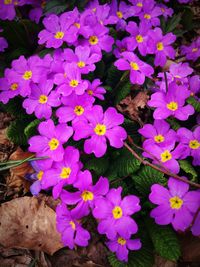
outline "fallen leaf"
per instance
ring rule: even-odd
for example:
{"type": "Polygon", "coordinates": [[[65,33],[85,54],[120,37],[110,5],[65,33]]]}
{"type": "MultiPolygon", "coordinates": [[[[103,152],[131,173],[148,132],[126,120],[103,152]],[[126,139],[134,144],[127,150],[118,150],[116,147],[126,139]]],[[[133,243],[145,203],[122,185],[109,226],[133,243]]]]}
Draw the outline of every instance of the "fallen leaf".
{"type": "Polygon", "coordinates": [[[63,246],[60,240],[60,235],[56,229],[56,215],[54,210],[47,206],[44,200],[40,200],[35,197],[21,197],[2,204],[0,207],[0,243],[3,247],[8,248],[27,248],[27,249],[43,251],[51,255],[58,250],[63,247],[63,246]]]}
{"type": "Polygon", "coordinates": [[[198,262],[200,267],[200,238],[193,236],[189,231],[188,233],[181,235],[180,234],[181,247],[182,253],[182,257],[185,262],[198,262]]]}
{"type": "Polygon", "coordinates": [[[155,258],[155,262],[153,266],[154,267],[176,267],[178,266],[177,262],[174,262],[163,258],[159,256],[156,256],[155,258]]]}

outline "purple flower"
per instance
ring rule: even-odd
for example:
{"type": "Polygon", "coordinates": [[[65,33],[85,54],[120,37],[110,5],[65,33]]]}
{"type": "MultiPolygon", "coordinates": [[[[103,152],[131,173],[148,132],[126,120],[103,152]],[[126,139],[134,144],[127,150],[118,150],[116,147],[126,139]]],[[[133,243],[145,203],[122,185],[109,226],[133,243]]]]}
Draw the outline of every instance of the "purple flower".
{"type": "Polygon", "coordinates": [[[151,124],[145,124],[138,132],[148,139],[144,141],[143,146],[150,144],[155,145],[155,144],[161,147],[167,147],[171,145],[174,147],[175,143],[177,140],[177,135],[175,131],[171,129],[170,130],[170,126],[166,121],[162,120],[155,120],[153,125],[151,124]]]}
{"type": "Polygon", "coordinates": [[[131,41],[133,40],[129,37],[125,37],[124,39],[120,41],[121,40],[115,40],[117,41],[115,43],[116,47],[113,51],[113,55],[114,54],[116,58],[120,58],[121,57],[123,52],[128,51],[129,51],[129,52],[133,50],[132,47],[130,49],[130,41],[131,41]]]}
{"type": "Polygon", "coordinates": [[[107,137],[111,146],[117,148],[121,148],[123,145],[123,140],[126,139],[127,135],[124,129],[118,125],[122,124],[125,118],[121,114],[117,113],[116,109],[111,107],[107,109],[104,114],[102,107],[96,104],[91,110],[86,112],[85,115],[88,121],[77,121],[73,126],[75,132],[74,136],[74,140],[79,140],[83,138],[87,138],[90,137],[90,139],[87,139],[84,144],[84,150],[87,154],[94,153],[96,157],[100,157],[104,155],[106,151],[107,147],[106,141],[107,137]]]}
{"type": "Polygon", "coordinates": [[[0,37],[0,52],[4,52],[4,51],[8,46],[8,44],[5,38],[4,37],[0,37]]]}
{"type": "Polygon", "coordinates": [[[158,4],[157,6],[159,7],[162,13],[162,14],[166,20],[168,17],[172,17],[172,16],[174,12],[172,8],[168,8],[166,5],[162,4],[158,4]]]}
{"type": "Polygon", "coordinates": [[[196,97],[199,98],[195,95],[198,94],[200,91],[200,77],[199,75],[195,75],[189,78],[189,85],[191,93],[191,95],[196,97]]]}
{"type": "Polygon", "coordinates": [[[128,237],[123,237],[118,235],[115,239],[107,241],[106,244],[111,251],[116,253],[117,258],[121,261],[123,261],[127,262],[128,260],[128,256],[129,250],[138,250],[140,249],[142,245],[139,239],[131,239],[128,237]]]}
{"type": "Polygon", "coordinates": [[[80,168],[79,159],[79,151],[73,147],[69,146],[65,149],[64,153],[63,160],[58,162],[54,162],[51,169],[45,172],[41,183],[43,189],[47,189],[51,187],[53,187],[53,196],[56,200],[59,196],[63,187],[68,184],[73,184],[77,177],[77,174],[80,168]]]}
{"type": "Polygon", "coordinates": [[[152,159],[154,164],[162,163],[163,166],[167,168],[172,172],[174,173],[178,173],[180,169],[179,165],[176,159],[178,159],[180,155],[179,154],[177,150],[172,151],[174,147],[174,144],[171,144],[167,147],[161,147],[157,145],[148,143],[149,144],[144,144],[144,148],[146,152],[147,151],[150,153],[144,152],[143,151],[143,155],[144,157],[152,159]]]}
{"type": "Polygon", "coordinates": [[[151,194],[148,196],[151,202],[158,205],[158,207],[154,208],[151,212],[150,216],[154,218],[157,224],[166,225],[171,223],[174,229],[184,231],[188,228],[191,223],[193,219],[194,214],[200,206],[200,193],[196,191],[189,191],[189,185],[183,182],[175,180],[173,177],[168,180],[168,189],[158,184],[154,184],[151,188],[151,194]]]}
{"type": "Polygon", "coordinates": [[[158,17],[161,15],[162,15],[162,13],[161,9],[157,6],[155,6],[155,1],[145,1],[144,0],[142,9],[143,8],[142,12],[140,12],[139,17],[142,22],[142,20],[149,24],[153,26],[158,26],[160,25],[160,21],[158,17]]]}
{"type": "Polygon", "coordinates": [[[16,14],[15,10],[15,6],[21,6],[25,4],[27,2],[24,0],[20,0],[16,1],[10,0],[0,0],[0,19],[4,20],[9,19],[7,20],[12,20],[14,19],[16,14]]]}
{"type": "Polygon", "coordinates": [[[181,54],[184,55],[185,55],[186,59],[189,60],[196,61],[200,56],[200,37],[198,38],[192,42],[192,44],[188,46],[183,45],[182,47],[181,45],[181,54]]]}
{"type": "Polygon", "coordinates": [[[194,114],[195,111],[194,108],[190,105],[183,106],[185,105],[185,101],[190,95],[190,91],[184,86],[179,86],[174,82],[169,84],[169,89],[167,93],[161,92],[157,92],[151,95],[151,99],[147,102],[150,107],[156,107],[156,109],[153,114],[154,119],[165,119],[169,117],[170,116],[172,116],[180,120],[187,120],[190,115],[194,114]]]}
{"type": "Polygon", "coordinates": [[[177,132],[177,135],[179,139],[179,143],[176,149],[177,153],[181,154],[180,155],[180,159],[183,159],[189,156],[192,156],[193,158],[193,165],[198,166],[200,165],[200,126],[198,126],[193,132],[185,128],[179,128],[177,132]]]}
{"type": "Polygon", "coordinates": [[[0,92],[0,101],[4,103],[5,104],[11,99],[18,95],[19,95],[20,91],[20,86],[18,82],[16,82],[15,77],[12,76],[14,75],[10,75],[10,73],[8,69],[5,71],[5,75],[3,75],[7,78],[0,78],[1,91],[0,92]]]}
{"type": "Polygon", "coordinates": [[[199,211],[195,220],[194,223],[191,228],[192,234],[196,236],[200,236],[200,211],[199,211]]]}
{"type": "Polygon", "coordinates": [[[57,48],[61,46],[62,46],[63,42],[66,42],[71,44],[75,42],[77,39],[77,31],[78,31],[77,27],[70,27],[72,23],[67,12],[63,13],[59,18],[57,15],[53,14],[49,15],[48,17],[44,18],[43,23],[46,29],[42,30],[38,35],[39,39],[38,43],[41,44],[46,44],[44,45],[48,48],[54,47],[52,48],[57,48]]]}
{"type": "Polygon", "coordinates": [[[64,203],[57,205],[56,211],[57,231],[61,233],[62,239],[63,244],[71,249],[73,249],[75,245],[82,246],[84,247],[88,245],[88,240],[90,239],[90,235],[88,231],[81,226],[80,220],[83,214],[79,213],[75,213],[73,210],[69,211],[66,207],[64,203]]]}
{"type": "Polygon", "coordinates": [[[68,96],[73,92],[74,92],[78,95],[80,95],[84,94],[84,93],[87,88],[87,82],[82,80],[81,77],[81,73],[76,63],[64,63],[64,73],[59,73],[55,75],[54,80],[55,84],[59,85],[58,86],[56,91],[64,96],[68,96]]]}
{"type": "Polygon", "coordinates": [[[61,195],[61,199],[65,204],[72,205],[77,204],[76,208],[74,209],[78,212],[81,211],[84,215],[88,215],[90,212],[90,208],[93,209],[95,201],[97,200],[108,193],[109,189],[109,183],[107,178],[101,177],[99,179],[96,184],[97,185],[93,185],[92,181],[92,177],[91,173],[87,170],[86,170],[82,172],[79,172],[77,181],[74,183],[74,187],[78,188],[80,190],[74,193],[71,193],[65,190],[62,191],[61,195]]]}
{"type": "Polygon", "coordinates": [[[115,13],[111,12],[109,11],[112,11],[112,7],[107,4],[103,5],[96,5],[95,9],[95,13],[93,10],[93,12],[97,18],[97,19],[102,25],[115,24],[117,23],[118,19],[119,18],[117,18],[115,13]]]}
{"type": "Polygon", "coordinates": [[[40,135],[34,136],[30,138],[28,142],[30,146],[28,151],[35,152],[37,156],[46,156],[50,157],[51,160],[57,161],[61,161],[63,158],[64,154],[64,150],[62,144],[66,143],[71,136],[72,136],[73,132],[72,128],[68,126],[65,124],[60,124],[56,126],[55,126],[53,121],[50,119],[48,120],[40,123],[38,129],[40,135]]]}
{"type": "Polygon", "coordinates": [[[94,101],[94,99],[93,99],[86,93],[80,96],[79,96],[74,93],[73,92],[70,96],[64,97],[62,98],[62,102],[65,106],[60,107],[56,112],[56,116],[59,118],[59,122],[62,123],[73,121],[73,123],[80,120],[85,119],[85,113],[86,111],[91,109],[94,101]]]}
{"type": "Polygon", "coordinates": [[[101,55],[99,54],[92,53],[90,47],[86,46],[78,46],[75,48],[75,52],[73,52],[73,50],[68,48],[64,50],[62,57],[63,56],[65,60],[65,61],[71,63],[71,62],[75,62],[80,70],[81,73],[86,74],[90,72],[95,70],[95,68],[96,68],[94,63],[95,63],[101,60],[101,55]]]}
{"type": "Polygon", "coordinates": [[[173,47],[171,46],[170,45],[174,43],[176,39],[176,37],[174,34],[170,33],[169,33],[164,36],[162,35],[162,31],[160,28],[156,28],[153,30],[149,31],[149,35],[150,37],[148,41],[148,52],[151,54],[155,54],[155,60],[154,62],[156,66],[161,66],[163,67],[167,61],[167,57],[174,59],[175,55],[175,51],[173,47]]]}
{"type": "Polygon", "coordinates": [[[141,55],[145,56],[147,53],[147,43],[149,36],[149,34],[148,34],[151,27],[150,25],[142,21],[137,27],[137,24],[135,22],[131,21],[132,22],[129,22],[125,30],[131,34],[131,36],[127,45],[129,50],[135,50],[138,46],[138,49],[141,55]]]}
{"type": "Polygon", "coordinates": [[[38,24],[43,13],[43,9],[41,7],[37,7],[32,9],[31,9],[29,13],[29,16],[30,20],[31,20],[37,23],[38,24]]]}
{"type": "Polygon", "coordinates": [[[134,53],[130,52],[123,52],[122,54],[123,58],[117,60],[114,64],[119,70],[130,70],[130,79],[133,84],[138,84],[142,85],[144,83],[145,79],[145,77],[151,77],[151,76],[154,72],[153,68],[149,65],[139,59],[134,53]]]}
{"type": "Polygon", "coordinates": [[[106,234],[107,238],[111,239],[115,239],[118,233],[120,236],[130,238],[131,235],[136,233],[138,229],[137,225],[135,222],[130,216],[141,209],[139,202],[139,198],[133,195],[126,196],[122,200],[121,197],[122,188],[120,187],[117,189],[111,189],[108,193],[105,198],[100,198],[95,201],[95,206],[93,210],[93,216],[99,220],[98,229],[99,234],[106,234]]]}
{"type": "Polygon", "coordinates": [[[94,99],[94,97],[95,97],[101,100],[104,100],[104,95],[106,92],[106,90],[101,86],[99,85],[101,85],[101,81],[98,79],[96,79],[92,81],[92,84],[91,82],[87,80],[88,86],[88,88],[86,92],[87,92],[90,97],[94,99]]]}
{"type": "Polygon", "coordinates": [[[23,101],[23,106],[28,114],[32,114],[34,112],[37,118],[41,119],[42,118],[48,119],[51,117],[52,113],[52,107],[56,107],[60,105],[61,103],[59,97],[59,96],[56,92],[52,91],[53,86],[53,82],[50,80],[46,80],[37,85],[35,84],[31,84],[31,93],[29,97],[23,101]]]}

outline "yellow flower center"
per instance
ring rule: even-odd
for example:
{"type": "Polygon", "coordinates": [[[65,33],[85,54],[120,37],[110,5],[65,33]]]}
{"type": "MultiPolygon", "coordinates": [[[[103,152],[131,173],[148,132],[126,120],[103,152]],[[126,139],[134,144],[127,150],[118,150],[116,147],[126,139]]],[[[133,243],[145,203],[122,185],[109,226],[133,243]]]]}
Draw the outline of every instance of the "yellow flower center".
{"type": "Polygon", "coordinates": [[[181,208],[183,204],[183,200],[178,197],[179,196],[175,196],[169,199],[171,208],[174,209],[180,209],[181,208]]]}
{"type": "Polygon", "coordinates": [[[24,80],[28,80],[31,79],[32,75],[32,71],[25,71],[24,75],[23,73],[23,78],[24,80]]]}
{"type": "Polygon", "coordinates": [[[56,150],[58,148],[59,144],[59,140],[55,139],[57,138],[52,138],[49,142],[48,144],[50,148],[50,150],[56,150]]]}
{"type": "Polygon", "coordinates": [[[87,90],[87,92],[89,95],[93,95],[93,91],[91,90],[87,90]]]}
{"type": "Polygon", "coordinates": [[[82,199],[86,202],[87,201],[92,201],[94,198],[94,196],[92,192],[86,190],[82,192],[84,193],[81,194],[82,199]]]}
{"type": "Polygon", "coordinates": [[[175,111],[178,109],[178,103],[173,101],[171,101],[171,102],[167,104],[167,108],[170,110],[175,111]]]}
{"type": "Polygon", "coordinates": [[[80,23],[74,23],[74,26],[78,28],[79,30],[80,27],[80,23]]]}
{"type": "Polygon", "coordinates": [[[60,31],[56,32],[57,33],[53,36],[57,39],[62,39],[64,36],[64,32],[60,31]]]}
{"type": "Polygon", "coordinates": [[[162,162],[166,162],[172,159],[172,157],[171,153],[167,150],[166,150],[162,153],[161,153],[160,157],[161,155],[161,160],[162,162]]]}
{"type": "Polygon", "coordinates": [[[36,177],[37,177],[38,180],[41,180],[43,176],[44,172],[43,171],[39,171],[36,177]]]}
{"type": "Polygon", "coordinates": [[[77,64],[79,68],[81,68],[85,67],[85,62],[81,61],[80,60],[77,64]]]}
{"type": "Polygon", "coordinates": [[[122,217],[123,213],[121,207],[117,206],[115,206],[115,207],[112,211],[112,212],[114,219],[120,219],[122,217]]]}
{"type": "Polygon", "coordinates": [[[136,38],[136,40],[138,43],[142,43],[143,41],[143,37],[141,35],[137,35],[136,38]]]}
{"type": "Polygon", "coordinates": [[[200,142],[199,144],[198,140],[191,140],[189,143],[189,147],[192,149],[198,149],[200,146],[200,142]]]}
{"type": "Polygon", "coordinates": [[[76,228],[76,226],[74,222],[72,221],[69,222],[69,223],[71,226],[74,231],[76,228]]]}
{"type": "Polygon", "coordinates": [[[71,168],[67,167],[63,167],[61,173],[60,174],[60,178],[65,179],[69,178],[71,172],[71,168]]]}
{"type": "Polygon", "coordinates": [[[126,240],[124,238],[120,237],[119,237],[117,241],[118,243],[118,244],[122,245],[122,246],[126,244],[126,240]]]}
{"type": "Polygon", "coordinates": [[[75,114],[79,116],[83,114],[84,112],[84,108],[81,106],[75,106],[74,110],[75,114]]]}
{"type": "Polygon", "coordinates": [[[139,7],[143,7],[143,6],[142,2],[138,2],[137,5],[139,7]]]}
{"type": "Polygon", "coordinates": [[[41,104],[45,104],[47,102],[48,98],[46,95],[40,95],[39,100],[40,105],[41,104]]]}
{"type": "Polygon", "coordinates": [[[151,19],[151,15],[147,14],[144,14],[144,18],[147,19],[151,19]]]}
{"type": "Polygon", "coordinates": [[[198,51],[198,48],[193,48],[192,51],[193,53],[198,51]]]}
{"type": "Polygon", "coordinates": [[[157,45],[157,50],[161,51],[165,48],[164,47],[162,42],[158,42],[157,45]]]}
{"type": "Polygon", "coordinates": [[[70,86],[73,87],[77,87],[79,83],[77,80],[71,80],[70,82],[70,86]]]}
{"type": "Polygon", "coordinates": [[[137,71],[138,69],[139,71],[139,67],[137,63],[135,62],[130,62],[130,65],[132,69],[137,71]]]}
{"type": "Polygon", "coordinates": [[[123,13],[119,11],[118,10],[117,15],[120,19],[123,18],[123,13]]]}
{"type": "Polygon", "coordinates": [[[103,124],[97,124],[95,128],[94,127],[94,131],[96,134],[102,136],[100,135],[105,135],[106,131],[106,126],[103,124]]]}
{"type": "Polygon", "coordinates": [[[98,43],[98,39],[97,36],[90,36],[89,41],[90,44],[92,45],[96,45],[98,43]]]}
{"type": "Polygon", "coordinates": [[[159,135],[154,136],[154,138],[155,142],[160,143],[164,141],[165,140],[164,136],[159,134],[159,135]]]}
{"type": "Polygon", "coordinates": [[[4,0],[4,3],[5,5],[12,4],[12,0],[4,0]]]}
{"type": "Polygon", "coordinates": [[[18,89],[18,83],[12,83],[10,87],[10,89],[14,91],[18,89]]]}

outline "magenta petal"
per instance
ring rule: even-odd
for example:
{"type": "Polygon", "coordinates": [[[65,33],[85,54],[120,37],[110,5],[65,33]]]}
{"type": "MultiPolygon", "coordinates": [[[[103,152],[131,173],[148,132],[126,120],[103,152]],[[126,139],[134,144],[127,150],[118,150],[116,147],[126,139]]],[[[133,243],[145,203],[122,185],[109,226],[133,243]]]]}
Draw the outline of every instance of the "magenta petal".
{"type": "Polygon", "coordinates": [[[139,250],[142,246],[140,239],[136,239],[132,240],[127,240],[127,245],[128,249],[133,250],[139,250]]]}
{"type": "Polygon", "coordinates": [[[40,136],[32,136],[34,137],[30,138],[28,142],[30,146],[29,149],[30,152],[41,152],[47,149],[48,147],[48,139],[46,137],[40,136]]]}
{"type": "Polygon", "coordinates": [[[116,206],[120,205],[121,201],[121,199],[122,187],[118,187],[117,189],[113,188],[110,190],[106,196],[107,199],[111,202],[112,202],[112,204],[116,206]]]}
{"type": "Polygon", "coordinates": [[[136,212],[140,210],[141,208],[139,204],[140,201],[138,197],[131,195],[132,196],[128,196],[124,197],[122,201],[121,200],[121,205],[120,205],[123,211],[123,214],[126,215],[131,215],[136,212]]]}
{"type": "Polygon", "coordinates": [[[120,245],[119,244],[118,249],[116,253],[118,259],[122,261],[126,261],[127,263],[128,259],[128,250],[124,244],[124,246],[120,245]]]}
{"type": "Polygon", "coordinates": [[[78,203],[81,199],[81,193],[79,192],[71,193],[65,190],[64,189],[61,193],[60,197],[63,202],[67,204],[72,205],[78,203]]]}
{"type": "Polygon", "coordinates": [[[124,118],[123,115],[119,114],[115,108],[113,108],[111,107],[107,109],[104,114],[104,124],[106,125],[107,129],[109,129],[113,127],[123,123],[124,122],[124,118]]]}
{"type": "Polygon", "coordinates": [[[153,186],[152,184],[151,190],[151,194],[149,196],[150,201],[155,204],[163,204],[168,202],[170,197],[169,191],[164,187],[158,184],[154,184],[153,186]]]}
{"type": "Polygon", "coordinates": [[[127,134],[125,130],[123,130],[125,129],[119,126],[115,126],[115,127],[106,131],[106,136],[109,140],[110,144],[112,147],[121,148],[123,145],[123,141],[127,138],[127,134]]]}
{"type": "Polygon", "coordinates": [[[172,219],[172,224],[175,230],[180,230],[184,231],[189,227],[192,222],[193,218],[193,216],[188,210],[186,207],[182,207],[181,209],[177,210],[177,213],[176,211],[175,216],[173,220],[172,219]]]}
{"type": "Polygon", "coordinates": [[[77,182],[74,183],[74,186],[80,190],[83,191],[88,189],[92,184],[92,176],[90,172],[91,171],[86,170],[82,172],[80,171],[77,177],[77,182]]]}
{"type": "Polygon", "coordinates": [[[169,190],[172,196],[179,196],[181,198],[187,193],[189,189],[189,185],[188,184],[173,178],[171,178],[168,180],[168,184],[169,190]]]}
{"type": "Polygon", "coordinates": [[[99,199],[95,200],[95,208],[93,210],[93,216],[98,219],[103,219],[108,217],[111,216],[112,208],[111,204],[104,198],[97,198],[99,199]]]}
{"type": "Polygon", "coordinates": [[[75,240],[74,240],[77,245],[82,246],[83,246],[83,247],[88,245],[88,240],[90,239],[90,235],[89,232],[80,226],[77,228],[76,237],[75,235],[75,240]]]}
{"type": "Polygon", "coordinates": [[[112,239],[114,239],[116,237],[117,233],[115,228],[114,221],[113,219],[104,219],[106,220],[101,220],[98,225],[98,232],[101,234],[106,234],[107,238],[112,239]]]}
{"type": "Polygon", "coordinates": [[[163,204],[155,208],[151,211],[150,216],[155,219],[156,223],[162,225],[166,225],[172,222],[174,212],[173,211],[170,207],[170,206],[166,204],[163,204]]]}
{"type": "Polygon", "coordinates": [[[84,144],[84,150],[87,154],[94,153],[96,157],[102,157],[105,153],[107,148],[106,139],[104,136],[93,135],[90,139],[86,140],[84,144]]]}
{"type": "Polygon", "coordinates": [[[184,203],[184,206],[187,206],[187,209],[191,212],[195,213],[200,206],[200,192],[198,191],[191,191],[187,193],[186,194],[183,199],[184,203]]]}
{"type": "Polygon", "coordinates": [[[97,184],[93,186],[93,191],[95,195],[95,196],[102,195],[106,195],[108,193],[109,189],[109,182],[107,178],[101,177],[100,177],[97,183],[95,183],[97,184]]]}
{"type": "Polygon", "coordinates": [[[136,233],[138,231],[138,227],[136,223],[131,217],[127,216],[123,216],[123,217],[117,220],[116,221],[115,228],[117,232],[118,232],[120,236],[122,236],[130,238],[131,235],[136,233]]]}

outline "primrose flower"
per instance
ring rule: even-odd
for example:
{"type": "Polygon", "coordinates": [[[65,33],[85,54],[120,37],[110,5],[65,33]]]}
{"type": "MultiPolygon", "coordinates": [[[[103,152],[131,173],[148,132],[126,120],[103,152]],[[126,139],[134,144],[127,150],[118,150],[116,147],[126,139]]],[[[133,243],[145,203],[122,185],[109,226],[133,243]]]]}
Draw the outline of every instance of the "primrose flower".
{"type": "Polygon", "coordinates": [[[128,237],[126,237],[118,235],[115,239],[107,241],[106,244],[109,249],[113,252],[117,252],[116,253],[117,258],[121,261],[123,261],[127,262],[128,260],[128,256],[129,250],[138,250],[140,249],[142,245],[140,240],[138,239],[131,239],[128,237]]]}
{"type": "Polygon", "coordinates": [[[68,205],[72,205],[77,204],[77,205],[74,210],[76,210],[78,213],[80,209],[84,215],[88,215],[90,213],[90,209],[94,209],[94,202],[99,198],[100,198],[108,193],[109,189],[109,183],[107,178],[101,177],[100,177],[95,186],[92,183],[92,177],[91,173],[87,170],[84,171],[79,173],[77,177],[77,181],[75,181],[74,186],[75,188],[79,189],[79,191],[72,193],[69,192],[65,190],[62,191],[61,195],[61,199],[64,203],[68,205]]]}
{"type": "Polygon", "coordinates": [[[119,148],[123,147],[123,140],[125,140],[127,136],[126,131],[122,127],[118,126],[124,122],[124,118],[121,114],[117,113],[116,109],[111,107],[107,109],[104,114],[102,107],[96,104],[90,111],[85,112],[85,117],[87,118],[88,122],[84,120],[78,121],[72,126],[75,132],[73,139],[77,141],[81,139],[90,137],[90,139],[87,139],[84,144],[84,150],[87,154],[94,153],[96,157],[100,157],[104,155],[106,151],[107,147],[106,140],[108,139],[112,147],[119,148]]]}
{"type": "Polygon", "coordinates": [[[158,184],[154,184],[151,188],[151,192],[149,196],[150,201],[158,206],[151,211],[150,216],[155,219],[155,223],[162,225],[166,225],[171,223],[174,229],[184,231],[189,227],[193,219],[195,213],[200,205],[200,192],[196,191],[189,191],[189,186],[187,183],[175,180],[173,177],[168,180],[168,189],[158,184]]]}
{"type": "Polygon", "coordinates": [[[142,10],[139,14],[139,17],[141,21],[145,21],[145,23],[147,23],[153,26],[158,26],[160,25],[160,21],[158,17],[161,15],[162,15],[162,13],[161,9],[157,6],[155,6],[155,1],[144,1],[143,4],[142,10]]]}
{"type": "Polygon", "coordinates": [[[200,126],[198,126],[193,132],[186,128],[179,128],[177,132],[177,135],[179,139],[179,143],[180,142],[177,147],[176,150],[180,155],[180,159],[183,159],[189,156],[192,156],[193,158],[193,165],[196,166],[200,166],[200,126]]]}
{"type": "Polygon", "coordinates": [[[190,115],[194,114],[195,110],[194,109],[191,105],[185,105],[185,101],[190,95],[190,91],[184,86],[179,86],[174,82],[169,84],[169,88],[167,93],[161,92],[157,92],[151,95],[151,99],[147,102],[150,107],[156,107],[156,109],[153,114],[154,119],[165,119],[169,117],[170,116],[172,116],[182,121],[187,120],[190,115]]]}
{"type": "Polygon", "coordinates": [[[115,24],[117,23],[118,19],[116,16],[116,14],[113,14],[111,11],[111,6],[107,4],[102,5],[98,5],[97,3],[96,7],[95,7],[93,7],[92,11],[94,15],[98,18],[97,19],[102,25],[115,24]],[[94,11],[94,8],[95,8],[95,13],[94,11]]]}
{"type": "Polygon", "coordinates": [[[200,91],[200,77],[199,75],[195,75],[189,78],[189,86],[192,97],[193,96],[197,97],[196,94],[198,94],[200,91]]]}
{"type": "Polygon", "coordinates": [[[5,72],[4,77],[6,78],[0,78],[0,101],[4,103],[5,104],[11,99],[20,94],[20,86],[18,82],[16,82],[15,77],[12,76],[14,75],[8,75],[10,74],[10,70],[6,69],[5,72]]]}
{"type": "Polygon", "coordinates": [[[90,238],[90,235],[88,231],[81,226],[80,220],[82,216],[82,215],[79,211],[79,213],[74,212],[74,210],[69,211],[64,203],[57,205],[56,211],[57,231],[61,233],[62,239],[63,244],[71,249],[73,249],[76,245],[84,247],[88,245],[88,242],[90,238]]]}
{"type": "Polygon", "coordinates": [[[142,85],[144,83],[145,79],[145,77],[152,77],[150,76],[154,73],[154,69],[149,65],[139,59],[134,53],[130,52],[124,52],[121,54],[123,58],[117,60],[114,64],[119,70],[130,70],[130,79],[133,84],[138,84],[142,85]]]}
{"type": "Polygon", "coordinates": [[[5,38],[4,37],[0,37],[0,52],[4,52],[4,51],[8,46],[8,44],[5,38]]]}
{"type": "Polygon", "coordinates": [[[175,143],[177,140],[177,135],[175,131],[171,129],[170,130],[170,125],[164,120],[154,120],[154,124],[145,124],[142,128],[137,131],[146,138],[148,139],[144,141],[143,146],[150,144],[155,145],[155,144],[162,147],[167,147],[171,145],[174,147],[175,143]]]}
{"type": "Polygon", "coordinates": [[[96,68],[94,63],[95,63],[101,60],[101,55],[99,54],[92,53],[90,47],[88,46],[78,46],[75,48],[75,52],[73,52],[73,50],[68,48],[64,50],[62,57],[63,56],[65,60],[65,61],[71,63],[71,62],[75,62],[80,70],[81,73],[86,74],[90,72],[90,71],[94,71],[95,69],[96,68]]]}
{"type": "Polygon", "coordinates": [[[200,211],[199,211],[195,220],[194,223],[191,228],[192,234],[196,236],[200,236],[200,211]]]}
{"type": "Polygon", "coordinates": [[[41,183],[43,189],[49,189],[47,188],[53,187],[53,191],[52,192],[55,199],[59,197],[60,194],[63,187],[68,184],[73,184],[77,177],[77,174],[80,168],[79,160],[80,154],[79,156],[79,151],[73,147],[69,146],[64,150],[64,153],[63,160],[58,162],[54,162],[50,170],[46,171],[43,176],[41,183]]]}
{"type": "Polygon", "coordinates": [[[20,0],[16,1],[12,0],[0,0],[0,19],[5,20],[12,20],[14,19],[16,15],[15,6],[21,6],[25,4],[27,2],[24,0],[20,0]]]}
{"type": "Polygon", "coordinates": [[[155,66],[159,66],[163,67],[167,61],[167,57],[174,59],[175,55],[175,51],[173,47],[171,46],[170,45],[174,43],[176,39],[176,37],[175,35],[171,33],[167,33],[164,37],[160,28],[155,28],[154,30],[150,30],[149,33],[150,39],[149,37],[148,44],[148,53],[153,54],[155,54],[155,60],[154,62],[155,66]]]}
{"type": "Polygon", "coordinates": [[[38,36],[39,38],[38,44],[46,44],[44,45],[48,48],[54,47],[52,48],[57,48],[61,46],[62,46],[63,42],[66,42],[71,44],[75,42],[77,39],[77,31],[78,31],[77,27],[70,27],[71,25],[71,19],[69,18],[67,13],[63,13],[60,17],[54,14],[49,15],[49,16],[44,18],[43,23],[45,27],[45,29],[41,31],[38,36]]]}
{"type": "Polygon", "coordinates": [[[188,46],[185,45],[181,46],[181,54],[184,55],[185,55],[186,59],[189,60],[196,61],[200,56],[200,37],[198,38],[192,42],[192,44],[188,46]]]}
{"type": "Polygon", "coordinates": [[[148,34],[151,27],[150,25],[142,21],[140,22],[139,27],[136,23],[132,21],[128,23],[128,24],[126,27],[126,31],[130,33],[131,35],[131,36],[127,45],[128,49],[133,51],[134,50],[138,47],[138,49],[141,55],[144,56],[147,54],[147,43],[149,36],[148,34]]]}
{"type": "Polygon", "coordinates": [[[55,126],[53,121],[50,119],[48,120],[40,123],[38,129],[40,135],[37,135],[30,138],[28,142],[30,146],[29,147],[29,151],[34,152],[36,152],[36,156],[46,156],[50,157],[50,159],[57,162],[62,160],[64,155],[64,149],[62,145],[62,144],[66,143],[71,136],[72,136],[73,132],[72,128],[68,126],[65,124],[60,124],[56,126],[55,126]]]}
{"type": "Polygon", "coordinates": [[[101,83],[100,79],[96,79],[91,82],[87,80],[88,86],[87,93],[93,100],[94,98],[95,97],[101,100],[104,100],[104,95],[106,92],[106,91],[101,85],[100,87],[101,83]]]}
{"type": "Polygon", "coordinates": [[[107,238],[111,239],[115,239],[118,233],[120,236],[130,238],[131,235],[136,233],[138,229],[137,225],[133,219],[130,216],[141,209],[139,202],[139,198],[133,195],[126,196],[122,200],[121,197],[122,188],[120,187],[116,189],[111,189],[107,194],[105,198],[104,197],[100,198],[95,201],[95,206],[93,210],[93,216],[99,220],[98,229],[99,234],[106,234],[107,238]]]}
{"type": "Polygon", "coordinates": [[[34,112],[37,118],[41,119],[42,118],[48,119],[51,117],[52,113],[52,107],[56,107],[60,105],[61,103],[59,97],[59,96],[56,92],[52,91],[53,86],[53,82],[50,80],[46,80],[37,85],[35,84],[31,84],[31,93],[28,98],[23,101],[23,106],[28,114],[32,114],[34,112]]]}
{"type": "Polygon", "coordinates": [[[120,58],[122,56],[121,54],[126,51],[130,51],[129,52],[133,50],[131,46],[131,48],[129,47],[130,45],[129,46],[130,41],[132,41],[130,37],[125,37],[124,39],[120,40],[116,40],[115,44],[116,46],[117,47],[113,50],[113,54],[114,54],[116,58],[120,58]]]}
{"type": "Polygon", "coordinates": [[[64,96],[68,96],[73,92],[74,92],[78,95],[80,95],[84,94],[84,93],[87,88],[87,82],[82,80],[81,78],[81,74],[80,70],[77,65],[77,64],[73,62],[74,63],[64,63],[64,73],[59,73],[55,75],[54,79],[54,83],[58,85],[57,87],[57,91],[58,93],[63,95],[64,96]]]}
{"type": "Polygon", "coordinates": [[[164,18],[167,19],[168,17],[172,17],[173,13],[174,13],[172,8],[168,8],[166,5],[162,4],[158,4],[157,6],[159,7],[161,11],[164,18]]]}

